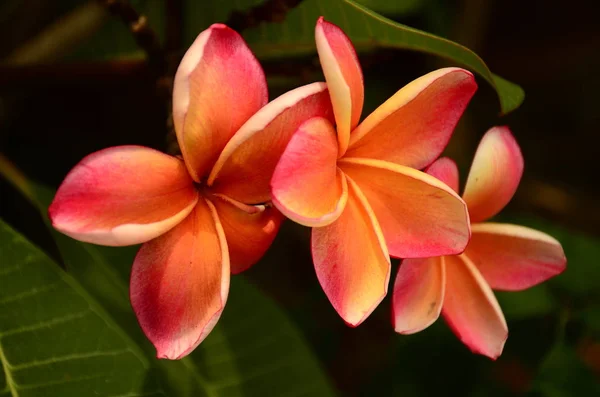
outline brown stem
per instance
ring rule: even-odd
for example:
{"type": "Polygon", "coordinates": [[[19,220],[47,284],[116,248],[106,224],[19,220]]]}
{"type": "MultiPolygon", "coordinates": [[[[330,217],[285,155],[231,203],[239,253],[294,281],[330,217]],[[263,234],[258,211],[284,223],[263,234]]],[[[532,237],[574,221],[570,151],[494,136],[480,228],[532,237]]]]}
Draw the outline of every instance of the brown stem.
{"type": "Polygon", "coordinates": [[[262,22],[282,22],[285,18],[287,13],[292,9],[301,3],[302,0],[267,0],[262,4],[251,8],[245,11],[233,11],[225,24],[238,32],[258,26],[262,22]]]}

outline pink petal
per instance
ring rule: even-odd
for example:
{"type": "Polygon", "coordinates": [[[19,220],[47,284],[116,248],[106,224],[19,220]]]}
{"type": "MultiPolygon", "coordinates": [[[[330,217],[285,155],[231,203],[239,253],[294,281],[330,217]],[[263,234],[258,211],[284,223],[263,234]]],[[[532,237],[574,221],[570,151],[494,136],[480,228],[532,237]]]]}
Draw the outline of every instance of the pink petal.
{"type": "Polygon", "coordinates": [[[428,174],[433,176],[443,182],[456,192],[459,193],[459,175],[457,166],[455,162],[451,159],[447,157],[442,157],[437,160],[428,167],[425,171],[428,174]]]}
{"type": "Polygon", "coordinates": [[[49,210],[49,215],[54,227],[61,232],[78,240],[102,245],[121,246],[141,243],[152,239],[166,232],[184,219],[192,210],[198,199],[198,195],[183,162],[176,158],[146,147],[134,146],[120,146],[98,151],[86,157],[71,170],[59,188],[49,210]]]}
{"type": "Polygon", "coordinates": [[[179,144],[188,169],[195,181],[199,182],[208,172],[215,162],[227,142],[240,127],[268,101],[267,85],[262,68],[240,35],[223,24],[214,24],[198,36],[181,61],[175,77],[173,96],[173,118],[179,144]]]}
{"type": "Polygon", "coordinates": [[[263,256],[274,240],[283,219],[282,215],[276,208],[260,206],[248,206],[223,197],[214,197],[211,201],[215,207],[222,225],[229,249],[229,253],[231,265],[231,274],[237,274],[246,270],[256,263],[263,256]]]}
{"type": "Polygon", "coordinates": [[[282,95],[264,107],[251,118],[236,134],[228,143],[210,174],[208,184],[213,186],[213,190],[241,202],[255,204],[271,200],[270,187],[270,181],[276,166],[280,158],[292,136],[302,123],[313,117],[324,117],[332,120],[333,116],[327,88],[324,83],[314,83],[293,90],[282,95]]]}
{"type": "Polygon", "coordinates": [[[378,305],[387,293],[390,271],[389,256],[377,220],[364,196],[354,182],[348,179],[348,202],[341,216],[334,222],[328,226],[312,228],[312,254],[317,276],[324,291],[335,309],[348,325],[355,327],[362,323],[378,305]]]}
{"type": "Polygon", "coordinates": [[[403,258],[437,256],[462,252],[468,242],[470,235],[468,212],[464,203],[454,191],[434,177],[408,167],[397,165],[393,163],[370,159],[344,158],[339,161],[339,167],[361,187],[381,226],[387,246],[392,256],[403,258]]]}
{"type": "Polygon", "coordinates": [[[325,226],[338,218],[344,209],[347,198],[347,187],[346,180],[342,172],[337,168],[338,147],[336,133],[329,120],[322,118],[312,118],[302,124],[290,141],[276,168],[271,182],[273,202],[281,212],[294,221],[306,226],[325,226]]]}
{"type": "Polygon", "coordinates": [[[357,126],[361,115],[364,99],[364,88],[362,71],[354,48],[350,40],[340,28],[320,17],[316,25],[315,36],[318,53],[322,67],[329,89],[337,126],[340,156],[344,154],[348,146],[351,131],[357,126]]]}
{"type": "Polygon", "coordinates": [[[539,231],[518,225],[489,223],[472,224],[472,238],[465,252],[479,270],[491,288],[512,291],[522,290],[538,284],[564,271],[566,266],[566,258],[560,243],[552,237],[539,231]]]}
{"type": "Polygon", "coordinates": [[[519,146],[510,131],[507,127],[494,127],[487,132],[482,139],[476,152],[466,184],[463,197],[468,206],[472,222],[482,222],[497,214],[512,198],[519,184],[523,171],[523,158],[519,146]]]}
{"type": "Polygon", "coordinates": [[[142,329],[156,348],[158,358],[179,359],[187,355],[200,344],[213,328],[220,317],[228,295],[230,274],[228,251],[224,233],[215,210],[211,203],[201,199],[191,214],[179,225],[166,234],[143,245],[136,257],[132,269],[130,295],[132,305],[142,329]]]}
{"type": "Polygon", "coordinates": [[[501,309],[492,291],[475,266],[464,254],[460,256],[448,256],[444,258],[446,269],[446,291],[443,312],[444,317],[457,336],[474,352],[495,359],[501,355],[508,333],[508,328],[501,309]]]}
{"type": "Polygon", "coordinates": [[[418,169],[422,169],[433,162],[445,148],[458,121],[477,88],[473,75],[468,71],[457,68],[445,68],[430,73],[412,82],[400,90],[372,113],[357,127],[351,138],[347,156],[369,158],[388,161],[418,169]]]}
{"type": "Polygon", "coordinates": [[[422,259],[406,259],[402,262],[395,281],[393,296],[393,320],[395,331],[401,334],[413,334],[426,328],[438,319],[444,299],[445,283],[445,268],[442,256],[422,259]]]}

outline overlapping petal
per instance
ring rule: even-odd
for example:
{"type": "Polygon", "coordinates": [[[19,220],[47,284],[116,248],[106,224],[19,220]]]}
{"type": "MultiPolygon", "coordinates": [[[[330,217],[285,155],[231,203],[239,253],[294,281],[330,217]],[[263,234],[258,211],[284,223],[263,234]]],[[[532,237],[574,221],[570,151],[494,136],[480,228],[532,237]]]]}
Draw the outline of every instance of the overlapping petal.
{"type": "Polygon", "coordinates": [[[376,219],[366,199],[354,182],[348,178],[348,199],[346,207],[340,217],[328,226],[313,228],[311,241],[313,259],[318,279],[328,298],[338,313],[349,326],[359,326],[386,296],[390,274],[390,262],[384,239],[376,219]]]}
{"type": "Polygon", "coordinates": [[[402,261],[394,284],[393,301],[393,323],[396,332],[403,334],[410,334],[418,332],[426,328],[437,320],[442,308],[446,283],[444,257],[433,257],[418,259],[406,259],[402,261]]]}
{"type": "Polygon", "coordinates": [[[482,139],[476,152],[466,184],[463,197],[468,206],[472,222],[482,222],[497,214],[512,198],[519,184],[523,171],[524,161],[519,146],[510,131],[507,127],[494,127],[487,132],[482,139]]]}
{"type": "Polygon", "coordinates": [[[137,244],[150,240],[166,232],[184,219],[192,210],[199,197],[182,161],[152,149],[138,146],[121,146],[106,149],[89,155],[76,165],[61,184],[49,209],[49,215],[54,227],[63,233],[78,240],[103,245],[119,246],[137,244]]]}
{"type": "Polygon", "coordinates": [[[178,359],[187,355],[208,335],[220,317],[228,295],[230,273],[228,251],[224,233],[215,210],[210,202],[201,199],[191,214],[180,224],[164,235],[143,245],[135,259],[132,270],[130,293],[131,302],[141,327],[146,335],[155,346],[158,358],[178,359]]]}
{"type": "Polygon", "coordinates": [[[383,161],[368,159],[344,158],[339,161],[340,168],[359,185],[373,210],[381,226],[389,250],[392,256],[403,258],[438,256],[463,252],[470,236],[468,212],[464,203],[454,191],[436,178],[411,168],[383,161]]]}
{"type": "Polygon", "coordinates": [[[199,35],[182,59],[175,77],[173,96],[173,118],[178,141],[189,172],[198,183],[210,170],[228,141],[243,124],[268,101],[267,85],[262,68],[240,35],[223,24],[214,24],[199,35]]]}
{"type": "Polygon", "coordinates": [[[437,160],[428,167],[425,171],[428,174],[433,176],[443,182],[447,185],[453,190],[458,193],[459,191],[459,175],[457,166],[455,162],[451,159],[447,157],[442,157],[437,160]]]}
{"type": "Polygon", "coordinates": [[[333,126],[329,120],[322,118],[312,118],[302,124],[290,141],[279,162],[274,172],[271,185],[273,203],[289,218],[298,223],[308,226],[324,226],[336,220],[343,210],[347,199],[347,182],[341,170],[337,167],[338,147],[336,133],[333,126]]]}
{"type": "Polygon", "coordinates": [[[552,237],[539,231],[518,225],[491,223],[481,223],[472,225],[472,238],[465,252],[481,273],[491,288],[496,289],[513,291],[522,290],[538,284],[564,271],[566,266],[566,258],[560,243],[552,237]]]}
{"type": "Polygon", "coordinates": [[[503,347],[508,335],[507,325],[500,307],[491,289],[473,263],[465,255],[444,257],[447,283],[446,284],[445,299],[442,312],[447,322],[462,342],[466,344],[473,352],[485,355],[495,360],[502,353],[503,347]]]}
{"type": "Polygon", "coordinates": [[[328,85],[336,121],[339,145],[341,156],[346,152],[350,138],[350,133],[359,123],[364,100],[364,88],[362,71],[354,48],[350,40],[339,27],[326,21],[321,17],[317,22],[315,32],[316,45],[323,71],[328,85]]]}
{"type": "Polygon", "coordinates": [[[223,150],[208,179],[213,191],[226,195],[238,201],[250,204],[262,203],[270,200],[270,180],[279,159],[294,133],[302,123],[313,117],[323,117],[332,120],[333,116],[326,83],[313,83],[287,92],[265,106],[243,125],[223,150]]]}
{"type": "Polygon", "coordinates": [[[247,206],[241,203],[237,203],[223,197],[214,197],[211,201],[215,207],[225,234],[229,250],[231,274],[238,274],[255,264],[265,253],[273,241],[283,220],[282,214],[274,208],[261,206],[247,206]]]}
{"type": "Polygon", "coordinates": [[[369,158],[388,161],[418,169],[422,169],[434,161],[441,153],[447,144],[458,121],[477,88],[473,75],[468,71],[457,68],[445,68],[430,73],[415,80],[400,90],[372,113],[358,126],[352,135],[347,156],[369,158]]]}

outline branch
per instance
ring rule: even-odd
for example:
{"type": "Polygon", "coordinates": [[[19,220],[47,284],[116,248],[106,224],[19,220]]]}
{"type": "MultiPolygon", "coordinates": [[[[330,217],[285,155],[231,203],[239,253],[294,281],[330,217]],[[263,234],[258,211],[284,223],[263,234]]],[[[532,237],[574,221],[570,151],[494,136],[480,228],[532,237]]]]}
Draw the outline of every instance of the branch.
{"type": "Polygon", "coordinates": [[[127,0],[98,0],[108,9],[110,13],[121,18],[121,19],[130,29],[137,44],[145,51],[148,61],[152,69],[156,70],[157,75],[163,75],[167,68],[165,53],[160,43],[158,36],[150,26],[146,17],[138,13],[127,0]]]}
{"type": "Polygon", "coordinates": [[[262,4],[251,8],[245,11],[233,11],[225,24],[238,32],[258,26],[262,22],[282,22],[285,18],[287,13],[292,9],[301,3],[302,0],[267,0],[262,4]]]}

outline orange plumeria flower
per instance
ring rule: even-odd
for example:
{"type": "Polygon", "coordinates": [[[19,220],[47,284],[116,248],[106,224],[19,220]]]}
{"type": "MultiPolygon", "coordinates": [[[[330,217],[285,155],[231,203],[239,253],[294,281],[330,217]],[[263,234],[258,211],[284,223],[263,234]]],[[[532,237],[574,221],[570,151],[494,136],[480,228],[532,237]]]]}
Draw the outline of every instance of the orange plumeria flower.
{"type": "MultiPolygon", "coordinates": [[[[471,219],[472,238],[463,254],[456,256],[433,257],[421,259],[406,259],[402,263],[395,281],[393,297],[393,316],[396,333],[409,334],[425,329],[436,320],[441,312],[455,333],[473,352],[482,354],[494,359],[500,355],[508,335],[507,323],[492,290],[519,291],[533,286],[561,273],[566,268],[566,259],[560,243],[547,234],[523,226],[488,222],[482,223],[498,213],[509,202],[516,190],[523,172],[523,159],[518,144],[507,127],[494,127],[486,133],[477,149],[463,195],[468,206],[471,219]]],[[[431,165],[427,172],[443,181],[457,192],[459,184],[458,171],[454,162],[447,158],[441,158],[431,165]]]]}
{"type": "Polygon", "coordinates": [[[267,86],[262,68],[240,35],[222,24],[216,24],[200,34],[183,58],[175,77],[173,97],[173,120],[183,159],[140,146],[113,147],[89,155],[73,168],[60,187],[48,212],[56,229],[78,240],[104,245],[120,246],[144,243],[136,256],[132,269],[130,295],[132,305],[143,331],[156,347],[159,358],[177,359],[189,354],[210,332],[220,317],[228,296],[230,275],[245,270],[260,258],[271,244],[278,230],[282,217],[278,211],[264,203],[270,202],[269,182],[280,155],[294,132],[303,121],[315,116],[332,118],[332,110],[325,83],[314,83],[291,91],[268,103],[267,86]]]}
{"type": "Polygon", "coordinates": [[[334,110],[336,127],[328,119],[316,117],[305,122],[292,137],[276,168],[271,182],[273,202],[280,211],[296,222],[312,227],[312,255],[318,279],[330,301],[341,317],[351,326],[357,326],[372,312],[386,294],[390,273],[389,255],[403,258],[462,253],[470,237],[468,214],[464,203],[455,192],[437,179],[417,170],[426,167],[438,157],[446,145],[455,126],[477,87],[471,72],[456,68],[441,69],[417,79],[399,91],[360,123],[364,94],[362,72],[352,43],[340,28],[320,18],[316,27],[316,43],[334,110]]]}

